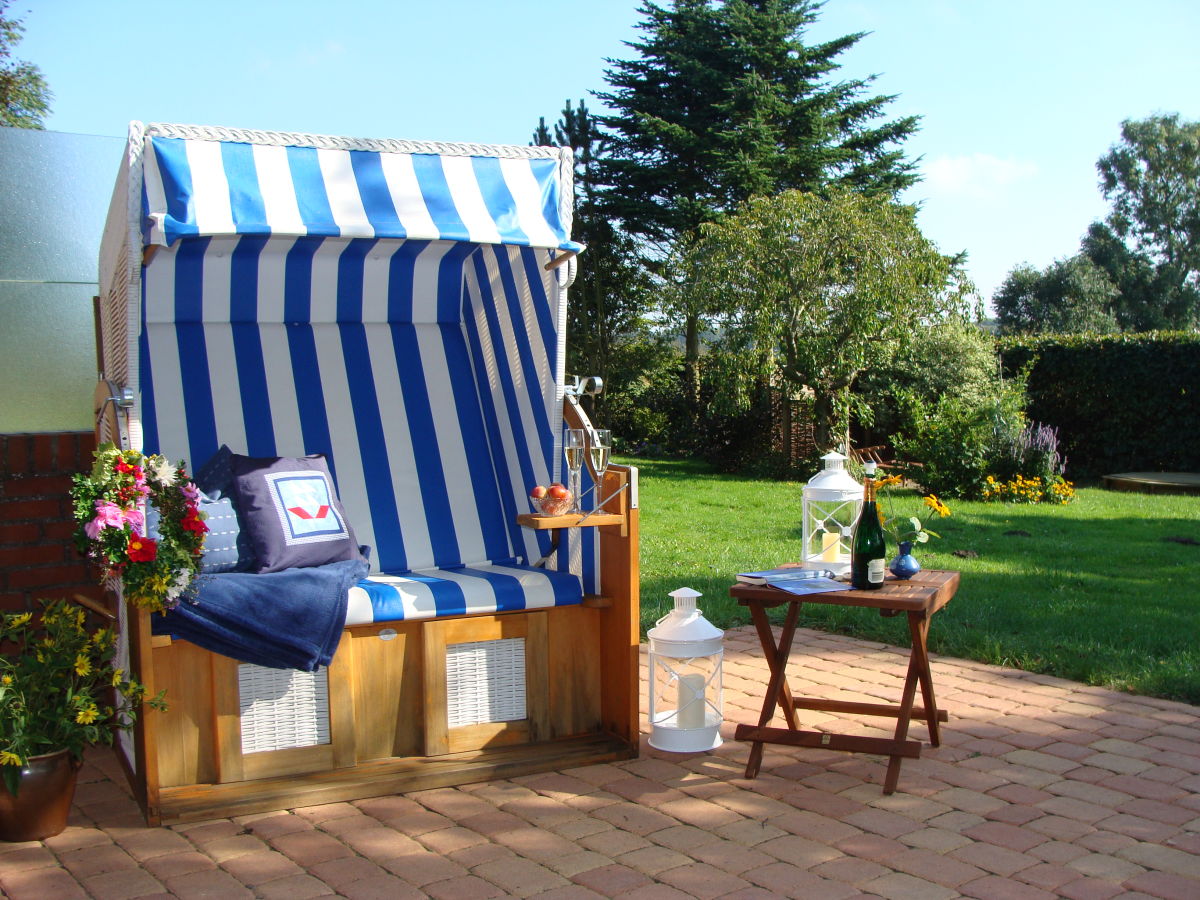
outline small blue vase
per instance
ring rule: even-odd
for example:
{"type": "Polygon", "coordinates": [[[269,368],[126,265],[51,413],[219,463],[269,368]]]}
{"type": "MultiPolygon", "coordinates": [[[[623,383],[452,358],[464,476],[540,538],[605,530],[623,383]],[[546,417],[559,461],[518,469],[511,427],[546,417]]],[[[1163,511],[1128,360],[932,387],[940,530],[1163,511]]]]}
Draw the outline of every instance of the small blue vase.
{"type": "Polygon", "coordinates": [[[904,580],[909,579],[921,570],[921,565],[911,553],[913,542],[909,541],[901,541],[899,545],[899,555],[890,563],[890,570],[897,579],[904,580]]]}

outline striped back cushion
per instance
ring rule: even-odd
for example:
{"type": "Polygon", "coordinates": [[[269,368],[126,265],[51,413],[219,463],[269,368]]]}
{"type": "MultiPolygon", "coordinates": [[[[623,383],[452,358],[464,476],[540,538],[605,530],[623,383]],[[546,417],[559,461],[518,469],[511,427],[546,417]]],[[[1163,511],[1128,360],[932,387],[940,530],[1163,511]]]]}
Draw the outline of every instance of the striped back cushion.
{"type": "Polygon", "coordinates": [[[144,449],[200,464],[222,444],[252,456],[325,454],[359,541],[373,546],[373,571],[394,572],[536,557],[545,549],[546,535],[519,529],[514,516],[528,510],[527,487],[557,479],[561,298],[554,274],[542,271],[545,252],[526,248],[419,241],[248,237],[186,239],[156,255],[143,272],[144,318],[139,346],[141,428],[144,449]]]}

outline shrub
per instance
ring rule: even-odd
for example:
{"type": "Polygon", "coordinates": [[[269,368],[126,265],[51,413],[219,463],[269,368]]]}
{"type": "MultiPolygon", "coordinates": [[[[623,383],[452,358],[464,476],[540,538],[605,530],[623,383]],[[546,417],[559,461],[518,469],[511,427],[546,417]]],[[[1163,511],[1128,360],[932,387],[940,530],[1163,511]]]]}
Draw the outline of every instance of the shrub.
{"type": "Polygon", "coordinates": [[[1059,452],[1058,430],[1050,426],[1034,422],[1028,422],[1016,433],[1006,430],[997,436],[997,445],[989,473],[1004,479],[1011,479],[1022,475],[1041,479],[1048,484],[1054,479],[1062,476],[1065,470],[1065,459],[1059,452]]]}
{"type": "Polygon", "coordinates": [[[1157,333],[1138,334],[1057,336],[1000,341],[999,349],[1007,371],[1028,370],[1029,415],[1061,429],[1063,450],[1070,455],[1072,476],[1089,477],[1124,471],[1194,471],[1200,468],[1200,442],[1193,439],[1200,429],[1200,333],[1157,333]]]}
{"type": "Polygon", "coordinates": [[[986,478],[1009,448],[1020,443],[1025,423],[1022,410],[1024,399],[1023,384],[1018,381],[1004,384],[991,396],[977,402],[954,396],[943,396],[932,404],[910,394],[906,399],[912,426],[909,436],[895,436],[894,443],[908,477],[920,485],[925,492],[943,496],[973,499],[981,495],[986,478]]]}
{"type": "Polygon", "coordinates": [[[910,433],[915,425],[910,416],[914,411],[908,401],[913,395],[931,406],[942,396],[954,396],[971,405],[984,404],[1000,390],[1001,380],[994,339],[977,325],[956,317],[915,329],[911,341],[892,358],[860,376],[854,393],[863,400],[867,409],[859,414],[858,423],[863,429],[859,444],[866,445],[887,443],[895,433],[910,433]]]}

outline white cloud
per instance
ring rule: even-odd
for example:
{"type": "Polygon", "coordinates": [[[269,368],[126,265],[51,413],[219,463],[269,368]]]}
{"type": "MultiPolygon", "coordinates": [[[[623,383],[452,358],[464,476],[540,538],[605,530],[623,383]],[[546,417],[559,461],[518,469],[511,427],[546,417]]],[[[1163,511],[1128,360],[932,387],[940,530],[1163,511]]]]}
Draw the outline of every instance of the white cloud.
{"type": "Polygon", "coordinates": [[[962,156],[941,156],[930,159],[924,165],[924,180],[916,189],[934,195],[948,195],[976,200],[985,199],[998,199],[1014,184],[1032,178],[1038,174],[1038,166],[1031,161],[997,157],[986,153],[976,153],[962,156]]]}

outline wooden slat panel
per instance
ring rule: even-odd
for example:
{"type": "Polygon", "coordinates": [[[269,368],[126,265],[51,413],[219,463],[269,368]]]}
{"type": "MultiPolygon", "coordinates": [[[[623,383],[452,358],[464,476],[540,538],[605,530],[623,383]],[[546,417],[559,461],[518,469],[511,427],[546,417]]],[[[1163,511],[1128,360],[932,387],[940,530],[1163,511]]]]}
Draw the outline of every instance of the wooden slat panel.
{"type": "Polygon", "coordinates": [[[311,746],[259,752],[241,755],[241,765],[244,781],[253,781],[257,779],[324,771],[334,768],[335,751],[331,743],[311,746]]]}
{"type": "Polygon", "coordinates": [[[244,780],[242,764],[238,661],[216,654],[208,654],[211,660],[213,692],[213,725],[215,736],[216,782],[238,782],[244,780]]]}
{"type": "Polygon", "coordinates": [[[391,623],[387,625],[355,626],[342,640],[353,644],[351,688],[357,713],[355,722],[357,759],[361,761],[396,756],[415,756],[423,752],[424,743],[421,632],[420,623],[391,623]]]}
{"type": "Polygon", "coordinates": [[[154,650],[154,664],[159,689],[165,689],[169,708],[164,714],[144,708],[142,716],[153,716],[156,722],[158,772],[162,786],[174,786],[214,781],[217,776],[215,764],[213,723],[214,719],[210,653],[186,641],[176,641],[168,646],[154,650]]]}
{"type": "MultiPolygon", "coordinates": [[[[547,643],[548,637],[547,612],[530,612],[526,618],[527,629],[525,644],[526,707],[529,726],[528,739],[534,741],[547,740],[551,734],[549,700],[549,685],[550,679],[547,643]]],[[[578,660],[571,665],[579,665],[578,660]]]]}
{"type": "Polygon", "coordinates": [[[518,721],[489,723],[464,726],[448,730],[448,743],[451,753],[530,743],[530,725],[527,719],[518,721]]]}
{"type": "Polygon", "coordinates": [[[357,761],[357,737],[355,725],[356,709],[352,680],[354,676],[353,654],[355,649],[353,641],[342,639],[327,671],[330,731],[333,754],[330,765],[337,767],[353,766],[357,761]]]}
{"type": "MultiPolygon", "coordinates": [[[[639,675],[638,671],[639,621],[639,510],[627,506],[630,490],[626,489],[616,499],[624,512],[624,526],[600,527],[601,555],[601,582],[604,594],[612,599],[612,606],[602,612],[600,619],[601,653],[602,717],[605,728],[636,746],[639,739],[639,675]]],[[[628,467],[614,466],[606,474],[604,488],[607,494],[630,478],[628,467]]]]}
{"type": "Polygon", "coordinates": [[[548,615],[547,659],[549,693],[550,731],[548,737],[555,738],[598,732],[601,727],[600,701],[601,693],[600,670],[600,616],[608,613],[581,607],[556,609],[548,615]]]}
{"type": "Polygon", "coordinates": [[[423,693],[425,734],[424,751],[426,756],[444,755],[449,752],[449,745],[446,694],[446,623],[435,620],[423,622],[422,633],[424,688],[423,693]]]}

